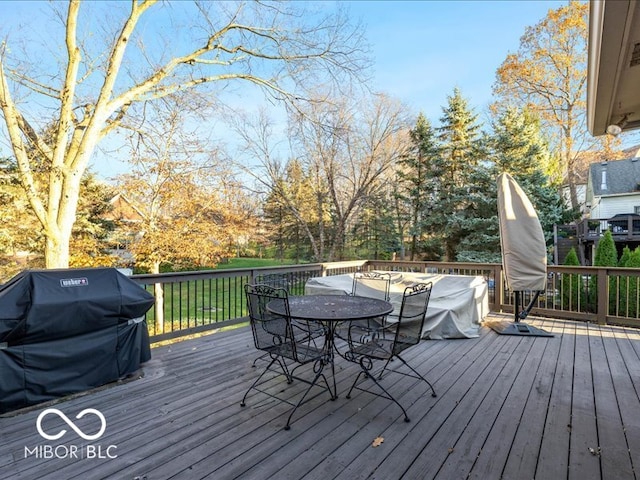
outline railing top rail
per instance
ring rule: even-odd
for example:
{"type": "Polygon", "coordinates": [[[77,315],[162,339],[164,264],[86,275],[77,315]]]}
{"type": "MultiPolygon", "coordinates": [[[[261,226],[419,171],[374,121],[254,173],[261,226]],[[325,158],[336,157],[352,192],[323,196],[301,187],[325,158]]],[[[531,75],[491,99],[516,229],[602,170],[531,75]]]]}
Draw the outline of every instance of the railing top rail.
{"type": "Polygon", "coordinates": [[[492,269],[497,267],[501,267],[501,263],[484,263],[462,262],[425,261],[386,260],[369,260],[367,264],[374,265],[378,264],[383,265],[391,264],[401,266],[427,266],[447,268],[468,269],[492,269]]]}
{"type": "Polygon", "coordinates": [[[174,281],[184,281],[205,279],[221,277],[225,278],[232,277],[239,277],[251,274],[255,275],[259,274],[299,272],[312,271],[316,270],[320,272],[327,270],[338,268],[348,268],[366,265],[366,260],[353,261],[316,263],[292,265],[272,266],[244,268],[235,268],[215,270],[185,271],[187,272],[171,272],[156,274],[140,274],[132,275],[131,279],[139,283],[145,284],[152,283],[166,283],[174,281]]]}

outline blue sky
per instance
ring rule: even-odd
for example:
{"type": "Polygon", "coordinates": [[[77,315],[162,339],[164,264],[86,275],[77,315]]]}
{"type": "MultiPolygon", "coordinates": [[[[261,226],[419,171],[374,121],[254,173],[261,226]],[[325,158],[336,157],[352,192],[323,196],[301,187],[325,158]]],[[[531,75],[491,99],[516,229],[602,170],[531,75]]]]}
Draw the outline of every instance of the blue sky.
{"type": "MultiPolygon", "coordinates": [[[[546,16],[548,10],[564,5],[567,1],[519,0],[486,1],[478,0],[460,0],[432,1],[355,1],[345,2],[353,19],[361,21],[366,30],[365,35],[371,45],[374,64],[373,89],[404,101],[412,113],[422,112],[437,125],[447,98],[457,86],[483,122],[486,121],[485,111],[492,98],[491,88],[495,78],[495,71],[509,53],[518,51],[520,37],[528,26],[533,26],[546,16]]],[[[4,25],[0,30],[4,35],[28,28],[31,35],[43,38],[51,31],[37,26],[38,20],[43,21],[43,12],[50,12],[48,2],[40,1],[0,2],[0,12],[4,25]]],[[[94,169],[101,177],[108,177],[125,170],[125,166],[112,157],[102,159],[94,169]]],[[[0,142],[0,155],[8,154],[5,142],[0,142]]],[[[336,2],[327,2],[328,9],[336,2]]]]}
{"type": "Polygon", "coordinates": [[[555,9],[567,3],[563,1],[512,0],[492,1],[433,0],[429,1],[359,1],[349,2],[353,18],[360,18],[367,27],[367,36],[373,48],[375,63],[375,87],[403,101],[416,112],[422,112],[433,122],[437,124],[447,97],[457,85],[477,113],[481,115],[491,99],[496,70],[505,59],[508,53],[515,53],[527,26],[533,26],[545,17],[549,9],[555,9]]]}

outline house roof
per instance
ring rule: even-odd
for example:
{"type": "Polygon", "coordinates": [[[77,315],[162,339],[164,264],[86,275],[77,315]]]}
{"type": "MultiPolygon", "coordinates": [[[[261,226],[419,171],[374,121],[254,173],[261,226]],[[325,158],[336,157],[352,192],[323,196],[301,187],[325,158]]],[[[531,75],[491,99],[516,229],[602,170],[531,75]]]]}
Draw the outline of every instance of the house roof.
{"type": "Polygon", "coordinates": [[[132,222],[138,222],[144,220],[145,216],[127,197],[120,193],[118,193],[108,201],[112,207],[111,211],[102,216],[106,220],[132,222]]]}
{"type": "Polygon", "coordinates": [[[570,172],[572,184],[579,185],[587,185],[590,173],[591,165],[595,163],[600,163],[604,161],[613,161],[635,157],[640,157],[640,145],[634,145],[621,150],[617,150],[607,153],[601,150],[596,151],[592,150],[579,151],[574,158],[574,169],[570,172]]]}
{"type": "Polygon", "coordinates": [[[589,172],[595,196],[604,196],[636,192],[640,183],[640,158],[635,157],[627,159],[614,161],[608,161],[591,164],[589,172]]]}

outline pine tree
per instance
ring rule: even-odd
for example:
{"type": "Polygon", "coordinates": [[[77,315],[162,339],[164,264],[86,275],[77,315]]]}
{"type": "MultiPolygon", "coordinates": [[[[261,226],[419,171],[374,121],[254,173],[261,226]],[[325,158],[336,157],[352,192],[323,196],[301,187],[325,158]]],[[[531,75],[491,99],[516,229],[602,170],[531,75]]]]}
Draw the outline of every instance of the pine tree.
{"type": "Polygon", "coordinates": [[[469,211],[471,176],[476,173],[475,168],[479,163],[479,158],[484,158],[477,115],[473,113],[459,89],[455,88],[453,94],[447,98],[448,104],[443,110],[441,125],[438,129],[442,153],[433,166],[438,175],[436,181],[433,199],[433,206],[425,220],[432,233],[440,237],[444,246],[446,261],[456,261],[460,244],[466,236],[477,233],[470,230],[466,222],[469,211]]]}
{"type": "Polygon", "coordinates": [[[469,168],[467,196],[464,209],[458,212],[457,218],[461,228],[465,233],[458,246],[457,261],[467,262],[496,263],[501,262],[499,230],[497,206],[497,186],[495,179],[494,170],[484,163],[469,168]]]}
{"type": "Polygon", "coordinates": [[[549,176],[545,173],[550,162],[550,153],[541,132],[540,123],[537,117],[528,110],[509,107],[495,117],[492,123],[493,133],[490,141],[491,151],[491,158],[495,166],[497,174],[505,172],[513,176],[528,196],[537,212],[547,243],[551,244],[553,240],[553,225],[567,223],[575,218],[572,211],[567,209],[557,187],[551,184],[549,176]]]}
{"type": "Polygon", "coordinates": [[[410,131],[411,151],[401,159],[397,170],[398,184],[397,197],[403,208],[398,208],[398,216],[405,215],[408,226],[408,233],[411,237],[410,260],[416,259],[424,230],[424,218],[429,212],[434,195],[435,179],[437,172],[434,167],[438,161],[440,151],[434,131],[428,119],[422,113],[418,115],[415,127],[410,131]]]}

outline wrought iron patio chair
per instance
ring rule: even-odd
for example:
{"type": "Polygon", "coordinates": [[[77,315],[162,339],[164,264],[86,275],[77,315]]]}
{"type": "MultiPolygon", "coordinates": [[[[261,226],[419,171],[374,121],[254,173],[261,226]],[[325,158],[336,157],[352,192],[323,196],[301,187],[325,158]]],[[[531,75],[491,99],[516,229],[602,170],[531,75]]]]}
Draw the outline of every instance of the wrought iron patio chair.
{"type": "Polygon", "coordinates": [[[432,384],[405,361],[400,354],[406,349],[416,345],[420,342],[424,323],[432,288],[432,283],[416,283],[404,290],[401,308],[397,322],[391,323],[374,331],[360,331],[367,328],[360,325],[354,325],[349,328],[348,341],[348,350],[345,354],[345,359],[359,364],[361,369],[347,394],[347,398],[351,397],[351,392],[355,389],[368,392],[393,401],[402,409],[406,423],[410,421],[405,409],[400,403],[380,382],[385,371],[398,373],[424,381],[430,387],[433,397],[437,396],[432,384]],[[397,358],[410,370],[410,374],[399,370],[387,370],[390,361],[397,358]],[[383,393],[379,393],[359,386],[370,379],[383,393]],[[384,365],[378,374],[374,375],[372,371],[377,361],[384,361],[384,365]],[[385,335],[381,334],[380,330],[385,330],[385,335]],[[362,341],[363,337],[368,340],[362,341]]]}
{"type": "MultiPolygon", "coordinates": [[[[289,288],[290,283],[286,275],[287,274],[265,274],[259,276],[259,285],[268,286],[274,288],[280,288],[286,290],[289,294],[289,288]]],[[[324,336],[325,334],[324,328],[320,325],[316,324],[316,330],[309,333],[312,338],[316,338],[324,336]]],[[[255,358],[252,363],[252,367],[256,367],[258,361],[270,361],[269,354],[266,352],[255,358]]],[[[281,326],[277,324],[273,324],[268,327],[277,334],[279,331],[281,326]]],[[[298,325],[295,319],[293,321],[294,325],[298,325]]],[[[302,328],[306,328],[304,324],[302,328]]]]}
{"type": "MultiPolygon", "coordinates": [[[[257,277],[257,284],[269,286],[275,288],[282,288],[288,291],[288,283],[285,275],[281,274],[263,274],[257,277]]],[[[252,367],[256,368],[257,362],[263,360],[270,361],[269,354],[266,352],[261,355],[255,358],[252,363],[252,367]]],[[[275,324],[271,324],[270,328],[275,331],[279,330],[279,325],[275,324]]],[[[284,325],[284,321],[280,322],[285,326],[284,325]]]]}
{"type": "MultiPolygon", "coordinates": [[[[390,292],[391,274],[386,272],[355,272],[353,279],[352,290],[351,295],[369,297],[389,301],[390,297],[390,292]]],[[[385,317],[380,317],[360,321],[345,323],[341,323],[336,326],[336,335],[344,340],[348,339],[347,338],[349,326],[360,325],[366,328],[363,331],[379,329],[385,325],[385,317]]]]}
{"type": "Polygon", "coordinates": [[[321,393],[306,399],[314,385],[328,391],[334,400],[336,394],[331,389],[323,370],[327,355],[325,347],[325,336],[317,336],[318,329],[323,327],[317,322],[292,319],[290,313],[287,290],[266,285],[244,285],[255,347],[265,352],[271,360],[269,364],[247,390],[241,402],[241,406],[245,407],[247,398],[252,389],[294,406],[292,408],[284,428],[289,431],[292,416],[300,405],[321,393]],[[277,396],[263,386],[279,375],[284,375],[289,385],[296,379],[309,385],[297,402],[293,402],[282,396],[277,396]],[[267,304],[272,301],[283,302],[286,315],[281,316],[270,313],[267,308],[267,304]],[[310,363],[314,363],[312,371],[313,380],[296,375],[297,369],[310,363]],[[273,376],[265,375],[271,371],[273,376]],[[325,387],[320,384],[321,379],[324,383],[325,387]],[[278,363],[279,369],[274,368],[278,363]]]}

